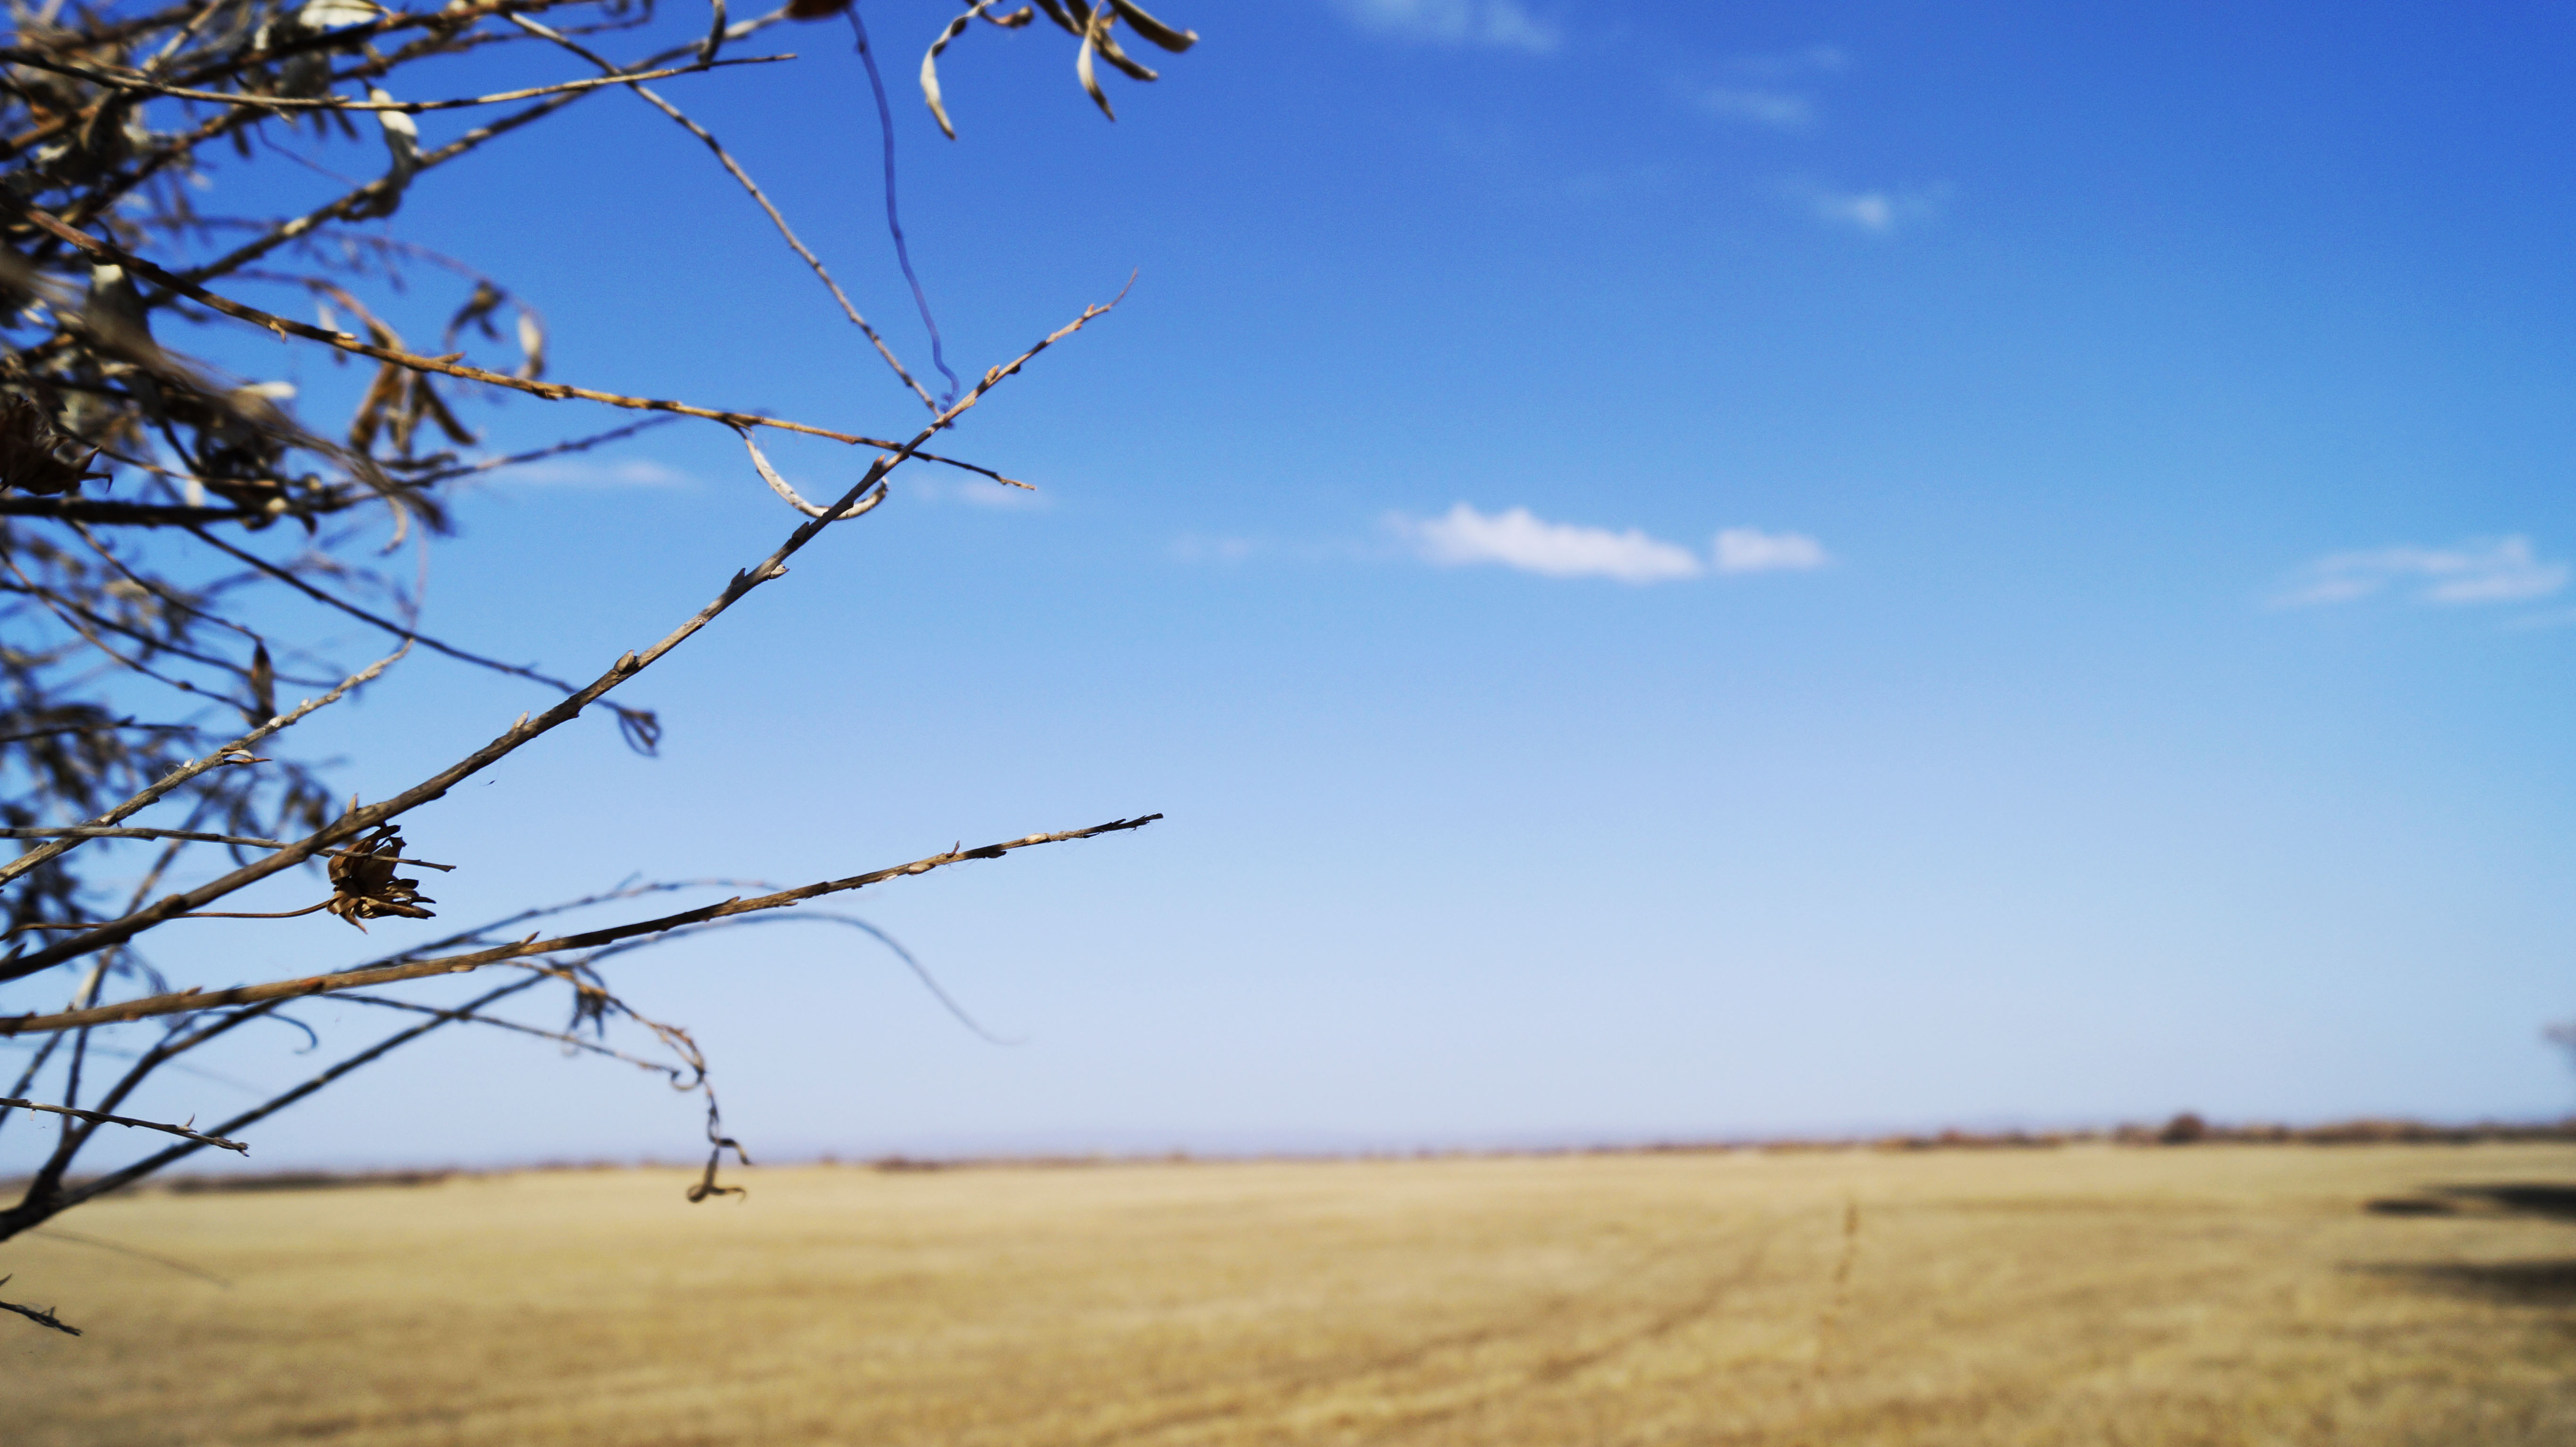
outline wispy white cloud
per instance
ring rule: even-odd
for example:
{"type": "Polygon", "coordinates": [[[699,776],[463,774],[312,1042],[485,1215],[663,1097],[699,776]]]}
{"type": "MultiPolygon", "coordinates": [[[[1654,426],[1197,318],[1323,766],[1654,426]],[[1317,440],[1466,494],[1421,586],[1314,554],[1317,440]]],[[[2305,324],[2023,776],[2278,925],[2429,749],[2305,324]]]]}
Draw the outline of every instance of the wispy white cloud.
{"type": "Polygon", "coordinates": [[[1362,27],[1381,34],[1434,43],[1485,45],[1543,55],[1557,49],[1562,38],[1555,27],[1532,14],[1517,0],[1333,0],[1337,8],[1362,27]]]}
{"type": "Polygon", "coordinates": [[[1827,45],[1787,52],[1734,57],[1720,66],[1714,83],[1682,85],[1683,100],[1714,117],[1785,131],[1803,130],[1814,123],[1817,108],[1812,96],[1800,87],[1842,71],[1849,61],[1843,52],[1827,45]]]}
{"type": "Polygon", "coordinates": [[[1735,86],[1716,86],[1693,90],[1688,97],[1701,111],[1725,119],[1742,121],[1779,130],[1802,130],[1813,123],[1815,106],[1809,97],[1792,92],[1735,86]]]}
{"type": "Polygon", "coordinates": [[[496,469],[485,476],[495,483],[598,488],[662,488],[686,486],[695,480],[688,475],[648,459],[603,460],[578,457],[561,457],[496,469]]]}
{"type": "Polygon", "coordinates": [[[2330,555],[2307,566],[2292,585],[2274,600],[2279,606],[2316,606],[2351,602],[2399,591],[2422,603],[2460,605],[2524,602],[2557,594],[2571,581],[2569,564],[2541,560],[2528,538],[2516,535],[2437,548],[2408,545],[2330,555]]]}
{"type": "Polygon", "coordinates": [[[1815,569],[1829,560],[1815,539],[1794,533],[1767,533],[1755,528],[1730,528],[1719,533],[1709,559],[1685,545],[1658,539],[1637,528],[1622,530],[1543,520],[1523,506],[1488,515],[1462,501],[1442,516],[1423,520],[1395,514],[1388,521],[1423,560],[1442,566],[1500,565],[1555,578],[1600,577],[1637,585],[1694,578],[1709,572],[1732,574],[1815,569]]]}
{"type": "Polygon", "coordinates": [[[1426,561],[1445,566],[1497,564],[1556,578],[1603,577],[1640,584],[1698,576],[1705,566],[1691,549],[1653,538],[1637,528],[1617,533],[1605,528],[1543,521],[1522,506],[1489,516],[1461,501],[1442,517],[1420,520],[1398,517],[1390,520],[1426,561]]]}
{"type": "Polygon", "coordinates": [[[1717,572],[1730,574],[1781,571],[1805,571],[1821,568],[1831,560],[1815,538],[1795,533],[1767,533],[1749,526],[1722,530],[1715,539],[1714,556],[1717,572]]]}
{"type": "Polygon", "coordinates": [[[1935,218],[1939,208],[1940,189],[1849,191],[1805,184],[1791,189],[1818,220],[1877,236],[1888,236],[1935,218]]]}

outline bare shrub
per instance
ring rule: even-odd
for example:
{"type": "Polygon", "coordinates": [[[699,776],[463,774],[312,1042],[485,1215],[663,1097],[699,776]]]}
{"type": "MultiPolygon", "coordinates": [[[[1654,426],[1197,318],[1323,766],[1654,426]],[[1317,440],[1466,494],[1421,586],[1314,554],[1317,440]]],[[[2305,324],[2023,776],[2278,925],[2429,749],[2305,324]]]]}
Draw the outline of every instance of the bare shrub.
{"type": "MultiPolygon", "coordinates": [[[[610,58],[653,15],[651,0],[462,0],[416,11],[361,0],[187,0],[155,9],[11,0],[15,30],[0,59],[0,574],[0,834],[24,846],[0,871],[9,948],[0,975],[20,996],[0,1035],[29,1052],[0,1108],[60,1121],[60,1139],[0,1221],[0,1241],[204,1149],[246,1150],[236,1134],[391,1052],[453,1025],[480,1026],[642,1066],[706,1097],[709,1162],[690,1199],[725,1193],[716,1165],[730,1149],[700,1052],[684,1029],[644,1016],[614,991],[603,965],[619,953],[877,883],[1036,846],[1134,829],[1158,815],[1036,833],[783,889],[578,929],[562,923],[706,884],[637,883],[370,953],[330,972],[229,987],[152,932],[174,919],[267,920],[328,912],[353,926],[434,918],[434,875],[471,864],[409,858],[403,828],[444,793],[596,706],[612,712],[629,747],[652,754],[663,725],[620,691],[767,583],[815,536],[880,507],[896,467],[941,466],[1012,482],[932,444],[1030,361],[1116,304],[1095,305],[973,379],[934,390],[861,313],[740,162],[673,99],[697,73],[780,62],[743,45],[789,20],[847,16],[884,113],[882,78],[850,0],[808,0],[740,21],[714,0],[702,38],[643,57],[610,58]],[[352,226],[400,213],[422,173],[531,136],[553,114],[619,90],[697,136],[922,412],[884,429],[814,423],[682,399],[623,395],[549,375],[547,327],[533,302],[483,270],[352,226]],[[508,464],[578,452],[684,418],[731,429],[796,526],[654,644],[569,680],[501,660],[534,654],[530,639],[468,648],[423,631],[415,592],[374,563],[383,550],[444,532],[454,484],[508,464]],[[296,725],[351,698],[420,649],[515,677],[548,696],[539,706],[388,798],[336,804],[324,770],[293,755],[296,725]],[[138,1087],[194,1050],[326,993],[403,1017],[403,1026],[209,1129],[120,1113],[138,1087]],[[251,328],[373,365],[372,380],[345,427],[304,417],[285,383],[233,375],[162,340],[173,320],[251,328]],[[381,173],[303,214],[239,216],[205,210],[223,170],[269,161],[297,138],[355,144],[381,173]],[[482,455],[455,402],[477,392],[515,392],[603,408],[591,429],[511,458],[482,455]],[[416,63],[506,46],[560,59],[559,80],[491,95],[440,96],[415,76],[416,63]],[[757,439],[781,430],[866,449],[874,460],[837,499],[806,500],[772,468],[757,439]],[[276,597],[383,637],[383,657],[336,662],[317,640],[262,631],[276,597]],[[388,297],[411,271],[454,293],[434,348],[406,342],[388,297]],[[318,874],[313,904],[272,914],[218,908],[243,888],[295,870],[318,874]],[[167,1145],[94,1176],[72,1174],[101,1137],[165,1136],[167,1145]],[[502,977],[463,1003],[431,1003],[403,987],[472,971],[502,977]],[[451,111],[475,123],[434,145],[414,117],[451,111]],[[554,1026],[508,1012],[543,992],[568,1009],[554,1026]],[[620,1020],[651,1042],[643,1055],[607,1043],[620,1020]]],[[[952,136],[936,62],[971,24],[1026,28],[1042,17],[1068,40],[1078,85],[1108,113],[1100,66],[1151,81],[1120,31],[1172,52],[1196,41],[1124,0],[1041,0],[1005,14],[978,0],[940,24],[919,69],[926,104],[952,136]]],[[[70,1331],[46,1309],[11,1307],[22,1318],[70,1331]]]]}

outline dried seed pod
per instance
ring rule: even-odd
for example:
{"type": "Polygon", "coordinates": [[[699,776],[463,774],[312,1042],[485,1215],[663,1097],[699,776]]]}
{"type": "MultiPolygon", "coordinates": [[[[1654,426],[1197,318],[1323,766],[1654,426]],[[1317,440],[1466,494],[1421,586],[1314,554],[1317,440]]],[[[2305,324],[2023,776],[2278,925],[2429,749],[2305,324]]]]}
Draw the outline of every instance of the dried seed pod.
{"type": "Polygon", "coordinates": [[[434,917],[433,912],[420,906],[436,902],[417,893],[418,880],[393,876],[403,845],[397,825],[381,825],[347,852],[333,857],[327,872],[335,894],[324,908],[364,931],[364,920],[390,915],[417,919],[434,917]]]}

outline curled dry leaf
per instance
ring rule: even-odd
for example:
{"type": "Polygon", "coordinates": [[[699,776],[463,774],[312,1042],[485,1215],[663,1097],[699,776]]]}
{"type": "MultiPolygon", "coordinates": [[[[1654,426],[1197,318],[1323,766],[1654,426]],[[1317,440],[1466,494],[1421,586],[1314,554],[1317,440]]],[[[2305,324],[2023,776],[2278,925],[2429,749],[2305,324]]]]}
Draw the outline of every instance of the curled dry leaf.
{"type": "Polygon", "coordinates": [[[996,17],[989,8],[999,0],[976,0],[967,10],[949,22],[927,51],[920,71],[920,81],[928,107],[945,135],[953,141],[958,136],[946,112],[936,69],[937,57],[979,17],[1000,28],[1016,30],[1033,22],[1036,12],[1026,4],[1018,10],[996,17]]]}
{"type": "Polygon", "coordinates": [[[393,876],[403,845],[397,825],[382,825],[359,841],[350,852],[333,856],[327,873],[335,894],[324,908],[364,931],[364,920],[390,915],[418,919],[435,917],[424,905],[436,902],[418,893],[417,880],[393,876]]]}
{"type": "Polygon", "coordinates": [[[535,380],[543,376],[546,363],[546,336],[541,321],[522,303],[516,316],[516,332],[523,354],[524,362],[516,375],[529,380],[535,380]]]}
{"type": "Polygon", "coordinates": [[[23,395],[11,398],[5,410],[0,410],[0,487],[43,496],[77,492],[80,481],[109,474],[87,468],[98,452],[91,447],[76,461],[67,461],[61,456],[62,441],[51,420],[33,400],[23,395]]]}
{"type": "Polygon", "coordinates": [[[1128,0],[1109,0],[1117,13],[1141,36],[1164,50],[1175,53],[1185,51],[1198,42],[1199,36],[1193,31],[1174,29],[1128,0]]]}
{"type": "Polygon", "coordinates": [[[1082,42],[1077,57],[1077,77],[1083,89],[1095,102],[1109,120],[1116,120],[1114,110],[1098,82],[1093,57],[1115,19],[1114,12],[1103,10],[1091,14],[1084,28],[1082,42]]]}

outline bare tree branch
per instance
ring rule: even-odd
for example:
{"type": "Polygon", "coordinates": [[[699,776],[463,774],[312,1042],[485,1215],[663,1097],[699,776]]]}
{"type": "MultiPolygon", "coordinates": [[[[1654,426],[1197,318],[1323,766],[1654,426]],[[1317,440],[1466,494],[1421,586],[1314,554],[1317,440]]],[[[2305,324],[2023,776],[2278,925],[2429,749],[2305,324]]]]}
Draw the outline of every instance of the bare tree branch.
{"type": "MultiPolygon", "coordinates": [[[[408,642],[402,648],[353,675],[320,698],[302,701],[297,708],[251,731],[188,764],[87,823],[89,828],[114,825],[163,797],[176,788],[212,770],[258,762],[250,752],[253,746],[348,695],[350,691],[372,680],[407,653],[411,646],[408,642]]],[[[42,845],[0,865],[0,884],[76,848],[85,837],[76,835],[42,845]]],[[[8,963],[0,963],[0,979],[17,978],[34,970],[13,970],[8,963]]]]}
{"type": "Polygon", "coordinates": [[[1154,814],[1050,834],[1035,834],[970,850],[956,850],[842,879],[824,881],[749,899],[737,898],[659,918],[542,940],[535,939],[467,954],[367,967],[329,974],[219,990],[195,990],[58,1013],[0,1017],[0,1036],[12,1036],[289,999],[457,973],[551,953],[590,949],[702,922],[771,909],[972,860],[997,858],[1014,850],[1136,829],[1163,817],[1154,814]]]}
{"type": "MultiPolygon", "coordinates": [[[[41,1325],[72,1336],[82,1336],[81,1330],[62,1322],[50,1308],[41,1309],[0,1300],[0,1309],[21,1315],[41,1325]]],[[[0,1286],[4,1286],[10,1280],[14,1279],[14,1273],[10,1276],[0,1276],[0,1286]]]]}
{"type": "MultiPolygon", "coordinates": [[[[189,912],[441,796],[451,787],[580,714],[586,706],[669,653],[758,586],[785,574],[784,561],[807,545],[826,526],[853,511],[894,466],[1036,356],[1115,307],[1126,292],[1108,303],[1087,307],[1079,317],[1044,338],[1008,365],[994,367],[961,399],[922,429],[902,452],[880,457],[835,504],[796,529],[769,557],[745,572],[738,572],[719,596],[645,652],[624,654],[600,678],[534,718],[526,715],[490,742],[426,780],[378,804],[354,807],[307,839],[184,894],[174,894],[123,920],[16,960],[0,960],[0,980],[23,977],[102,948],[118,944],[172,916],[189,912]]],[[[61,851],[78,840],[49,844],[11,864],[18,865],[45,849],[61,851]]],[[[0,882],[9,877],[9,868],[0,866],[0,882]]],[[[116,823],[118,819],[102,817],[92,823],[116,823]]]]}
{"type": "MultiPolygon", "coordinates": [[[[488,992],[456,1008],[385,1039],[341,1061],[295,1087],[225,1121],[215,1129],[217,1134],[239,1130],[287,1107],[399,1047],[511,995],[543,983],[544,976],[532,976],[488,992]]],[[[29,1199],[0,1214],[0,1240],[4,1240],[78,1204],[123,1187],[203,1148],[203,1142],[192,1141],[174,1146],[89,1182],[29,1199]]]]}
{"type": "Polygon", "coordinates": [[[246,1154],[248,1150],[247,1144],[218,1136],[200,1133],[188,1127],[15,1098],[0,1098],[0,1106],[67,1116],[95,1124],[107,1124],[152,1130],[246,1154]]]}

